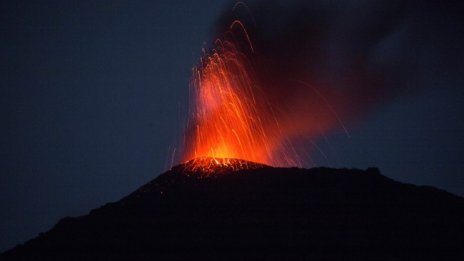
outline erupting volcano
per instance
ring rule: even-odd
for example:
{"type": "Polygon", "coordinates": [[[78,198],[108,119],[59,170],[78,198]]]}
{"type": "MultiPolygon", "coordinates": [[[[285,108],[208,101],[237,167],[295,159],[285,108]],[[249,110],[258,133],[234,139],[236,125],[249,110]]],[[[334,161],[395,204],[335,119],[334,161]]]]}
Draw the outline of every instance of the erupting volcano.
{"type": "MultiPolygon", "coordinates": [[[[157,48],[133,51],[133,47],[151,46],[152,41],[177,44],[176,49],[188,50],[188,38],[195,39],[208,16],[187,17],[199,11],[215,10],[218,3],[190,1],[150,1],[157,11],[145,7],[139,14],[136,3],[92,4],[88,10],[83,5],[43,4],[14,4],[14,10],[26,10],[20,16],[8,9],[2,19],[2,32],[8,33],[11,17],[16,29],[5,49],[10,74],[3,78],[13,87],[7,94],[5,111],[8,117],[2,123],[13,127],[0,135],[4,139],[22,141],[6,144],[11,153],[1,153],[10,181],[0,189],[7,188],[0,218],[18,221],[11,226],[20,234],[27,230],[29,219],[43,225],[60,213],[79,213],[86,204],[101,204],[105,198],[113,199],[136,184],[142,186],[120,199],[97,208],[82,216],[62,218],[53,228],[1,254],[0,260],[20,261],[53,260],[407,260],[464,260],[464,198],[433,187],[401,183],[382,175],[379,169],[365,165],[389,166],[387,174],[412,181],[426,170],[446,180],[460,171],[462,131],[459,115],[460,95],[452,98],[459,102],[448,104],[444,96],[437,96],[447,108],[440,113],[428,113],[435,108],[424,95],[418,100],[427,110],[412,110],[414,117],[434,120],[415,127],[403,123],[416,120],[408,117],[393,117],[388,121],[371,120],[369,126],[374,128],[354,133],[353,148],[343,151],[344,144],[335,142],[337,133],[350,137],[345,124],[352,124],[373,111],[423,82],[433,82],[437,90],[449,83],[440,79],[462,74],[450,68],[462,66],[462,44],[446,34],[460,35],[445,24],[460,28],[463,11],[453,6],[436,4],[443,1],[285,1],[257,1],[249,7],[239,0],[215,21],[213,45],[206,48],[190,79],[188,114],[180,143],[172,152],[170,169],[144,184],[138,183],[148,177],[143,172],[153,169],[151,155],[159,155],[143,134],[162,140],[173,115],[153,120],[144,112],[168,110],[176,101],[165,99],[175,84],[186,91],[187,84],[179,85],[190,76],[171,70],[177,81],[169,84],[155,76],[156,84],[170,87],[146,96],[145,104],[132,101],[147,90],[143,87],[134,91],[127,84],[144,85],[149,78],[139,72],[141,68],[165,67],[170,70],[165,61],[184,61],[185,52],[170,52],[157,48]],[[59,88],[74,70],[88,89],[80,91],[78,81],[69,83],[69,94],[59,88]],[[347,161],[330,164],[329,159],[336,158],[337,149],[347,161]],[[168,25],[162,21],[192,23],[190,27],[168,25]],[[438,154],[451,158],[446,161],[427,162],[438,154]],[[449,125],[437,117],[450,111],[449,125]],[[323,159],[326,164],[343,168],[317,167],[323,159]],[[92,64],[86,60],[103,50],[92,64]],[[51,188],[48,197],[34,198],[41,194],[51,188]],[[396,129],[407,129],[396,139],[396,129]],[[447,61],[453,56],[458,57],[455,64],[447,61]],[[351,169],[353,163],[367,169],[351,169]],[[27,203],[25,191],[32,197],[27,203]],[[113,82],[120,88],[113,92],[113,82]],[[146,14],[149,20],[138,19],[146,14]],[[402,124],[390,126],[396,120],[402,124]]],[[[390,111],[397,115],[413,106],[400,107],[390,111]]],[[[4,231],[0,228],[0,246],[9,235],[4,231]]],[[[429,178],[425,175],[420,183],[425,184],[429,178]]],[[[459,80],[449,86],[460,86],[459,80]]]]}
{"type": "MultiPolygon", "coordinates": [[[[300,166],[300,161],[291,144],[285,137],[280,127],[272,106],[266,99],[261,88],[254,75],[252,64],[248,57],[253,54],[253,46],[244,25],[236,19],[230,26],[230,30],[223,34],[223,38],[215,40],[216,48],[201,61],[201,65],[193,70],[193,79],[191,85],[192,103],[190,107],[190,117],[187,128],[185,149],[183,157],[184,161],[194,159],[207,157],[220,160],[213,161],[228,165],[234,164],[239,168],[238,161],[231,161],[226,159],[239,159],[268,164],[275,166],[300,166]]],[[[193,161],[199,168],[206,169],[212,161],[195,160],[193,161]]]]}

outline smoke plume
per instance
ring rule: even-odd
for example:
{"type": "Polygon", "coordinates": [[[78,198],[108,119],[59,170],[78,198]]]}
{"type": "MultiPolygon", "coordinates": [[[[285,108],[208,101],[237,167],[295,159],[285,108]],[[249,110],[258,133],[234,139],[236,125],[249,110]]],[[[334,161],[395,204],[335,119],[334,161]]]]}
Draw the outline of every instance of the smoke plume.
{"type": "Polygon", "coordinates": [[[457,30],[462,9],[453,1],[294,1],[263,1],[237,2],[219,17],[214,27],[214,35],[219,39],[231,39],[235,42],[239,42],[247,62],[253,70],[254,97],[263,104],[257,106],[258,114],[265,115],[263,122],[266,129],[274,129],[274,121],[279,125],[278,133],[266,132],[282,136],[278,139],[283,144],[289,141],[302,147],[317,140],[323,135],[335,131],[344,131],[349,137],[349,128],[358,120],[400,96],[416,92],[426,81],[439,79],[444,75],[457,78],[462,56],[461,46],[462,32],[457,30]],[[238,19],[245,26],[230,26],[238,19]],[[272,117],[269,117],[268,109],[272,107],[272,117]]]}

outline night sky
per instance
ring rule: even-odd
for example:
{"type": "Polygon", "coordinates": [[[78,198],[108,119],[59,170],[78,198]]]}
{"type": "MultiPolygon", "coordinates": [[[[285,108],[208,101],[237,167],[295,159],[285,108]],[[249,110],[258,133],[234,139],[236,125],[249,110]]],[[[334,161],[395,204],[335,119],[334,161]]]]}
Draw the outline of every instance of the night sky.
{"type": "MultiPolygon", "coordinates": [[[[192,66],[197,65],[203,47],[211,41],[218,17],[232,8],[234,1],[4,1],[0,2],[0,46],[1,50],[0,91],[1,124],[0,133],[0,252],[51,228],[61,217],[82,215],[107,202],[116,201],[168,169],[170,152],[178,142],[182,130],[192,66]]],[[[409,87],[406,95],[397,95],[347,126],[350,135],[337,130],[316,141],[326,156],[314,152],[313,157],[318,166],[358,168],[378,167],[384,175],[399,181],[422,185],[430,185],[464,196],[464,122],[462,118],[464,110],[463,43],[462,21],[455,16],[462,8],[452,1],[446,2],[439,7],[426,9],[425,13],[414,12],[416,6],[423,8],[421,1],[410,1],[411,16],[404,23],[413,20],[419,32],[401,26],[387,34],[372,59],[385,60],[399,68],[415,67],[408,71],[412,77],[401,78],[409,87]]],[[[357,19],[354,12],[343,19],[357,19]]],[[[422,1],[430,5],[433,1],[422,1]]],[[[353,9],[362,12],[369,10],[353,9]]]]}

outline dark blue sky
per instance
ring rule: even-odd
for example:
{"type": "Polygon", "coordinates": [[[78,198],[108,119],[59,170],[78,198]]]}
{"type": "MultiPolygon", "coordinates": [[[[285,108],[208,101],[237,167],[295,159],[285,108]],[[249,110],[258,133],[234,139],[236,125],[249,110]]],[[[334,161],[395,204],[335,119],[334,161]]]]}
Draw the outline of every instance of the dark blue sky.
{"type": "MultiPolygon", "coordinates": [[[[210,42],[212,25],[223,10],[231,6],[230,1],[87,1],[1,1],[0,6],[0,46],[1,50],[0,91],[1,124],[0,133],[0,251],[7,249],[48,229],[62,217],[81,215],[105,203],[118,200],[166,170],[170,147],[175,145],[181,129],[186,105],[191,68],[198,62],[204,42],[210,42]]],[[[464,196],[464,177],[461,172],[464,167],[464,123],[462,116],[464,111],[463,64],[426,62],[438,55],[462,57],[462,53],[449,53],[438,43],[424,59],[425,67],[411,83],[421,85],[420,89],[409,95],[399,96],[349,126],[351,138],[338,131],[317,142],[328,157],[328,162],[319,155],[313,155],[317,163],[334,167],[366,168],[372,166],[378,166],[383,174],[400,181],[422,185],[431,185],[464,196]]],[[[383,48],[386,55],[395,45],[394,39],[383,48]]],[[[457,44],[464,40],[458,34],[457,44]]]]}

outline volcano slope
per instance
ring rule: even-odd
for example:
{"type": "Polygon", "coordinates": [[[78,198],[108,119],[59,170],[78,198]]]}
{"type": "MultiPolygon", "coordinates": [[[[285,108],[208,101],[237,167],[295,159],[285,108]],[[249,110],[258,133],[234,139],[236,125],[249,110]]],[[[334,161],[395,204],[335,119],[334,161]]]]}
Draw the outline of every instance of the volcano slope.
{"type": "Polygon", "coordinates": [[[207,169],[194,169],[189,162],[173,168],[121,200],[93,210],[88,215],[75,218],[65,218],[49,231],[0,255],[3,260],[184,260],[210,259],[214,260],[273,259],[280,260],[299,259],[322,260],[464,260],[464,199],[431,187],[421,187],[400,183],[383,176],[374,167],[366,170],[317,168],[310,169],[288,168],[275,168],[248,162],[236,161],[244,168],[232,168],[228,166],[218,166],[207,169]]]}

